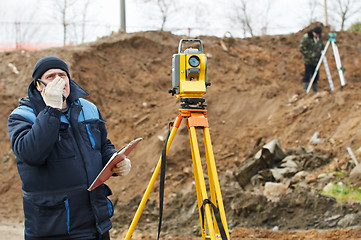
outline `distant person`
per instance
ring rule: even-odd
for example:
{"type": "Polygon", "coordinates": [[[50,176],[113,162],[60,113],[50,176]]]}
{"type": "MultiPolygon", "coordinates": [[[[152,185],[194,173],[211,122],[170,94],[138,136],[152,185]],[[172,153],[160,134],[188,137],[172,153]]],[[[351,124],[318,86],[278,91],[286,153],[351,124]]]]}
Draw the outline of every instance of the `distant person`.
{"type": "MultiPolygon", "coordinates": [[[[17,158],[17,167],[22,181],[24,214],[25,218],[25,239],[31,240],[40,239],[89,239],[103,240],[110,239],[109,234],[112,224],[110,219],[113,214],[113,206],[107,196],[111,195],[111,190],[104,183],[90,193],[87,189],[108,161],[116,151],[114,146],[108,138],[105,123],[97,107],[92,103],[84,99],[89,94],[71,79],[67,64],[62,60],[52,55],[39,60],[35,65],[32,75],[33,79],[28,88],[28,96],[19,100],[19,105],[10,115],[8,119],[8,129],[12,148],[17,158]]],[[[125,159],[116,165],[112,171],[118,175],[127,175],[131,167],[129,159],[125,159]]]]}
{"type": "MultiPolygon", "coordinates": [[[[324,45],[322,41],[322,29],[320,26],[316,26],[316,27],[307,32],[302,38],[300,42],[299,50],[303,55],[303,61],[305,68],[304,76],[302,80],[303,87],[306,91],[317,66],[317,64],[321,56],[324,45]]],[[[312,90],[317,93],[318,89],[318,83],[319,74],[318,71],[312,86],[312,90]]]]}

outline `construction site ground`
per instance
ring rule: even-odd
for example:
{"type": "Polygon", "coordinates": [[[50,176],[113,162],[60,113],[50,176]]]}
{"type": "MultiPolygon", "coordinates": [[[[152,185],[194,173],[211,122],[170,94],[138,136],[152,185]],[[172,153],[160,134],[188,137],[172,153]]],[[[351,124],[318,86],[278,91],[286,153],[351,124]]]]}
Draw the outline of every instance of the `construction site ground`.
{"type": "MultiPolygon", "coordinates": [[[[331,47],[326,53],[335,89],[331,92],[323,64],[320,69],[319,92],[306,94],[301,85],[304,67],[298,47],[301,36],[314,25],[300,31],[287,35],[264,36],[242,39],[227,37],[223,38],[200,36],[208,59],[207,80],[212,84],[205,95],[212,143],[231,239],[361,239],[361,204],[356,199],[338,203],[333,197],[322,194],[322,190],[331,182],[358,185],[360,179],[349,176],[356,164],[351,159],[347,146],[360,160],[361,134],[361,34],[338,31],[336,37],[347,86],[341,87],[331,47]],[[268,174],[271,169],[262,169],[245,185],[241,186],[236,175],[247,159],[253,159],[262,147],[274,139],[278,140],[284,152],[295,157],[300,156],[297,171],[276,179],[268,174]],[[283,190],[269,193],[265,191],[266,182],[281,184],[283,190]]],[[[0,53],[0,183],[0,235],[10,240],[23,238],[23,218],[21,182],[17,171],[15,157],[11,150],[7,129],[7,117],[18,104],[18,99],[26,95],[34,64],[41,58],[50,55],[55,55],[67,61],[71,71],[71,77],[91,94],[88,99],[96,103],[107,123],[108,136],[117,148],[140,136],[144,139],[131,154],[132,170],[127,177],[112,177],[107,183],[113,191],[111,198],[116,209],[113,219],[112,239],[123,239],[130,224],[159,159],[168,129],[168,123],[174,121],[179,112],[180,102],[167,91],[172,87],[172,55],[177,53],[180,39],[189,37],[156,31],[133,33],[114,33],[93,43],[34,51],[17,50],[0,53]]],[[[167,158],[164,211],[161,237],[165,239],[201,239],[188,131],[183,122],[174,139],[167,158]]],[[[159,184],[157,180],[133,235],[133,239],[156,239],[158,222],[158,204],[159,184]]],[[[326,43],[329,29],[324,27],[323,37],[326,43]]],[[[204,152],[202,137],[199,135],[201,156],[204,152]]]]}

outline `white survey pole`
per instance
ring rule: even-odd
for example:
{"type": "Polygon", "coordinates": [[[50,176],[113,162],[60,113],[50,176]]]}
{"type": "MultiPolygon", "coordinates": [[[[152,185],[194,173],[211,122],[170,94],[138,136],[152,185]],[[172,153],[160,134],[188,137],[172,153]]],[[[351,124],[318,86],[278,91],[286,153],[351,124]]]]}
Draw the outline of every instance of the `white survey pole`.
{"type": "Polygon", "coordinates": [[[351,157],[351,158],[355,164],[357,167],[359,163],[358,162],[358,161],[353,153],[353,152],[350,147],[348,147],[346,148],[351,157]]]}
{"type": "Polygon", "coordinates": [[[334,91],[334,87],[331,74],[329,68],[326,56],[323,59],[323,61],[326,73],[330,87],[331,90],[334,91]]]}

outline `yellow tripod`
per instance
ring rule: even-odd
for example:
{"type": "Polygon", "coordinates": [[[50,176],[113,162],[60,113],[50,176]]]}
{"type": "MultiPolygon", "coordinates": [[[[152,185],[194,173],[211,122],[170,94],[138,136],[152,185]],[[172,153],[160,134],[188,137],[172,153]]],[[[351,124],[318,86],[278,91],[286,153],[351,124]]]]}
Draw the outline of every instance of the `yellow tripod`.
{"type": "MultiPolygon", "coordinates": [[[[223,203],[213,152],[208,125],[207,110],[196,108],[182,108],[174,123],[167,142],[166,153],[168,152],[176,133],[183,119],[187,120],[186,124],[188,126],[190,142],[196,189],[199,214],[202,231],[202,239],[209,239],[213,240],[222,239],[222,240],[229,239],[229,235],[223,203]],[[203,134],[205,146],[206,161],[208,170],[210,199],[209,200],[204,178],[196,133],[196,129],[203,129],[203,134]]],[[[162,157],[161,156],[150,181],[131,224],[125,239],[129,240],[131,237],[139,220],[141,214],[147,201],[161,168],[162,157]]]]}

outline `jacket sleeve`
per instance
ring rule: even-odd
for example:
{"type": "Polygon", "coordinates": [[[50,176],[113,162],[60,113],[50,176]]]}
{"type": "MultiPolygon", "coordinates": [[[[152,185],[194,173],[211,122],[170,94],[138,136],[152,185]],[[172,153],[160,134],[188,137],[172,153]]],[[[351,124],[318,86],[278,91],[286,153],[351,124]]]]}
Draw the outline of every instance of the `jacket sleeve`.
{"type": "Polygon", "coordinates": [[[310,46],[309,42],[310,42],[307,36],[305,36],[301,39],[299,47],[300,52],[304,55],[304,57],[308,58],[312,58],[312,46],[310,46]]]}
{"type": "Polygon", "coordinates": [[[8,130],[12,148],[16,156],[25,163],[32,166],[38,166],[43,165],[52,150],[53,146],[57,139],[60,125],[61,112],[51,107],[46,107],[39,113],[34,122],[19,114],[13,112],[8,119],[8,130]]]}
{"type": "Polygon", "coordinates": [[[104,120],[99,110],[98,109],[100,119],[101,119],[103,123],[101,125],[101,148],[102,160],[104,166],[116,151],[114,146],[111,142],[107,137],[107,131],[104,120]]]}

